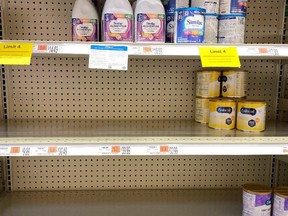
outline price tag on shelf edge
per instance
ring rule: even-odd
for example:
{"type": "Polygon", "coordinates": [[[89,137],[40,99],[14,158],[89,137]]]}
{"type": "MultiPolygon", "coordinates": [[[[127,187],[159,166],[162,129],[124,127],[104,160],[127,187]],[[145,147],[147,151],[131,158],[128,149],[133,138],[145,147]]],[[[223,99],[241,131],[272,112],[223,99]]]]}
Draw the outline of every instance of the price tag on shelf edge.
{"type": "Polygon", "coordinates": [[[238,52],[236,47],[212,47],[200,46],[199,49],[200,57],[202,65],[202,67],[229,67],[240,68],[241,66],[239,57],[238,52]]]}
{"type": "Polygon", "coordinates": [[[18,43],[2,42],[4,43],[0,43],[0,64],[7,65],[30,65],[31,61],[32,54],[33,48],[33,44],[31,43],[18,43]]]}
{"type": "Polygon", "coordinates": [[[101,69],[120,70],[128,70],[128,46],[124,46],[104,45],[91,45],[90,49],[89,62],[89,68],[101,69]]]}
{"type": "Polygon", "coordinates": [[[47,53],[56,54],[61,53],[61,46],[54,44],[55,45],[51,44],[50,45],[46,44],[38,44],[36,47],[36,48],[35,52],[40,53],[47,53]]]}

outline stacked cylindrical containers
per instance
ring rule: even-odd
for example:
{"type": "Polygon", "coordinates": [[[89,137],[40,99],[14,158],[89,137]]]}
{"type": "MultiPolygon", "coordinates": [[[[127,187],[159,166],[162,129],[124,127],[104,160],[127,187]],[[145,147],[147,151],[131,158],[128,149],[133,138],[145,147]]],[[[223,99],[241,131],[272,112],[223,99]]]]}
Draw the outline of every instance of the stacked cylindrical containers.
{"type": "Polygon", "coordinates": [[[247,0],[220,0],[219,15],[220,13],[219,20],[218,41],[218,43],[244,43],[245,24],[246,18],[247,0]]]}
{"type": "Polygon", "coordinates": [[[209,116],[210,112],[209,107],[209,101],[213,99],[218,98],[220,97],[221,77],[221,71],[211,71],[208,70],[204,71],[200,71],[196,72],[196,94],[195,115],[195,121],[207,124],[209,120],[209,116]]]}
{"type": "Polygon", "coordinates": [[[162,0],[163,5],[165,10],[166,18],[166,42],[169,43],[174,43],[174,39],[175,19],[175,15],[176,9],[181,8],[187,8],[189,5],[189,0],[162,0]]]}
{"type": "Polygon", "coordinates": [[[219,7],[219,0],[192,0],[191,4],[191,8],[192,7],[204,8],[206,10],[205,17],[205,24],[204,39],[204,43],[217,43],[218,41],[218,27],[219,7]]]}
{"type": "Polygon", "coordinates": [[[196,98],[195,121],[202,123],[208,123],[209,128],[220,129],[232,129],[236,128],[243,131],[261,131],[265,130],[266,104],[264,101],[246,101],[248,76],[248,71],[240,70],[221,71],[201,71],[197,72],[196,87],[196,98]]]}

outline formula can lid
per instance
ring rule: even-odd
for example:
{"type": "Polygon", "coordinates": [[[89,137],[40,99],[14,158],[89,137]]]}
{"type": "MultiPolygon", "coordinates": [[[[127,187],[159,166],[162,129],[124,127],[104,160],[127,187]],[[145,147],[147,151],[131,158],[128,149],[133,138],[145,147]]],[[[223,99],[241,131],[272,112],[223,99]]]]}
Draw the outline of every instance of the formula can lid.
{"type": "Polygon", "coordinates": [[[243,186],[243,190],[250,193],[255,194],[268,194],[272,193],[272,189],[269,186],[257,184],[244,184],[243,186]]]}
{"type": "Polygon", "coordinates": [[[288,186],[281,186],[283,187],[278,187],[274,188],[274,193],[279,196],[284,198],[288,198],[288,186]]]}
{"type": "Polygon", "coordinates": [[[239,104],[259,104],[266,105],[266,102],[264,101],[250,100],[242,100],[237,103],[239,104]]]}

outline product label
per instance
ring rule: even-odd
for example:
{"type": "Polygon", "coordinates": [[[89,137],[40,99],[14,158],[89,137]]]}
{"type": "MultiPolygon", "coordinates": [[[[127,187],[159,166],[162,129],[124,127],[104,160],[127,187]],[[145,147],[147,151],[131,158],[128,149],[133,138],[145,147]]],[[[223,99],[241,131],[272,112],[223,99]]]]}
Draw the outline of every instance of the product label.
{"type": "Polygon", "coordinates": [[[259,104],[250,104],[244,105],[244,103],[239,102],[238,105],[237,125],[237,128],[241,130],[248,131],[263,131],[265,128],[266,108],[266,107],[263,103],[259,102],[259,104]]]}
{"type": "Polygon", "coordinates": [[[232,103],[226,102],[221,104],[221,102],[211,102],[210,100],[209,105],[210,113],[209,118],[209,122],[208,126],[213,128],[220,129],[233,129],[235,126],[235,102],[230,102],[232,103]]]}
{"type": "Polygon", "coordinates": [[[259,195],[251,194],[245,191],[243,191],[243,212],[242,216],[270,216],[271,206],[271,194],[261,195],[259,195]]]}
{"type": "Polygon", "coordinates": [[[235,72],[231,71],[233,72],[225,72],[223,73],[222,82],[222,96],[225,97],[245,97],[247,93],[247,90],[248,76],[247,72],[235,72]]]}
{"type": "Polygon", "coordinates": [[[177,35],[176,42],[179,43],[203,43],[204,39],[204,24],[205,20],[204,16],[205,15],[200,12],[196,11],[182,11],[182,10],[178,12],[177,17],[177,35]]]}
{"type": "Polygon", "coordinates": [[[132,37],[132,21],[133,15],[131,14],[112,14],[108,13],[104,15],[103,32],[104,30],[104,41],[125,41],[132,42],[133,38],[132,37]]]}
{"type": "Polygon", "coordinates": [[[138,14],[137,17],[137,24],[136,41],[143,42],[165,42],[165,15],[163,14],[138,14]]]}
{"type": "Polygon", "coordinates": [[[220,81],[221,73],[219,72],[199,72],[198,74],[197,72],[196,89],[196,96],[201,97],[219,97],[220,95],[220,81]]]}
{"type": "Polygon", "coordinates": [[[237,14],[235,13],[242,14],[246,14],[247,8],[247,0],[220,0],[220,14],[237,14]]]}
{"type": "Polygon", "coordinates": [[[204,42],[207,43],[217,43],[218,37],[218,20],[217,16],[206,16],[205,19],[205,32],[204,36],[205,36],[204,42]]]}
{"type": "Polygon", "coordinates": [[[219,26],[219,43],[244,43],[245,23],[245,17],[234,16],[228,17],[221,17],[220,15],[219,26]]]}
{"type": "Polygon", "coordinates": [[[96,19],[86,19],[72,18],[72,40],[75,41],[98,41],[98,20],[96,19]]]}
{"type": "Polygon", "coordinates": [[[279,216],[288,215],[288,198],[284,198],[279,196],[276,194],[274,195],[273,210],[273,216],[279,216]]]}
{"type": "Polygon", "coordinates": [[[195,117],[195,121],[202,123],[208,123],[209,117],[209,99],[197,98],[196,99],[195,117]]]}
{"type": "Polygon", "coordinates": [[[174,14],[167,14],[166,17],[166,42],[169,43],[173,43],[174,41],[174,14]]]}
{"type": "Polygon", "coordinates": [[[206,6],[204,6],[206,10],[206,14],[219,14],[219,0],[218,1],[216,0],[206,0],[204,4],[206,6]]]}
{"type": "Polygon", "coordinates": [[[180,8],[184,8],[189,7],[189,0],[162,0],[163,5],[166,12],[167,13],[174,13],[175,9],[180,8]]]}

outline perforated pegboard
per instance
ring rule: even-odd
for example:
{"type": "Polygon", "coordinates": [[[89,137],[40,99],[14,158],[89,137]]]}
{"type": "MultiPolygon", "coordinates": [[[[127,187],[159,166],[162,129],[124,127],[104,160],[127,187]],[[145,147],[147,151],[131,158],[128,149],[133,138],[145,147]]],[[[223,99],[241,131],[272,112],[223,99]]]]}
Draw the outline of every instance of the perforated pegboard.
{"type": "MultiPolygon", "coordinates": [[[[71,14],[74,2],[74,0],[68,0],[64,1],[58,0],[47,0],[43,1],[39,0],[23,0],[19,1],[13,0],[5,0],[6,5],[5,15],[7,22],[6,34],[6,39],[12,39],[16,40],[20,39],[31,40],[56,40],[67,41],[71,40],[71,14]]],[[[282,40],[283,18],[284,0],[250,0],[248,3],[246,29],[245,39],[247,43],[278,43],[282,40]]],[[[101,12],[104,0],[101,0],[99,10],[101,12]]]]}
{"type": "Polygon", "coordinates": [[[278,179],[277,186],[288,186],[288,163],[287,163],[280,161],[279,160],[278,171],[278,179]]]}
{"type": "Polygon", "coordinates": [[[3,167],[3,159],[4,158],[0,157],[0,192],[4,190],[4,182],[3,167]]]}
{"type": "MultiPolygon", "coordinates": [[[[91,70],[87,68],[88,60],[83,58],[38,58],[33,58],[31,66],[11,66],[11,71],[6,73],[9,91],[8,104],[9,111],[8,118],[55,118],[106,119],[110,118],[117,119],[194,119],[195,81],[195,71],[200,69],[200,60],[156,59],[129,59],[129,71],[91,70]]],[[[248,99],[264,100],[268,103],[267,114],[268,119],[275,119],[276,108],[277,84],[279,76],[276,71],[278,61],[264,60],[242,60],[243,69],[249,70],[248,99]]]]}
{"type": "Polygon", "coordinates": [[[257,156],[253,157],[245,156],[211,156],[207,157],[199,156],[183,156],[167,157],[163,156],[143,157],[109,157],[24,157],[11,157],[12,191],[41,190],[80,190],[103,189],[130,189],[185,188],[239,188],[243,184],[249,182],[269,184],[270,166],[270,156],[257,156]]]}

